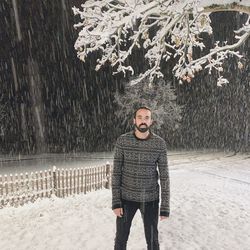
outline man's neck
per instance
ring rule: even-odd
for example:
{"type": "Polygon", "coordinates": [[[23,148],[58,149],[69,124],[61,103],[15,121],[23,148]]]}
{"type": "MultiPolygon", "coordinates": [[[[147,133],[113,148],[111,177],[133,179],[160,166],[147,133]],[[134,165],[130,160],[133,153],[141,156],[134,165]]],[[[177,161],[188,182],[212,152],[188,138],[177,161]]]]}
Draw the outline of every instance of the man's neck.
{"type": "Polygon", "coordinates": [[[143,133],[142,133],[138,130],[136,128],[135,132],[135,136],[140,139],[144,139],[148,138],[148,137],[150,133],[149,129],[147,132],[143,133]]]}

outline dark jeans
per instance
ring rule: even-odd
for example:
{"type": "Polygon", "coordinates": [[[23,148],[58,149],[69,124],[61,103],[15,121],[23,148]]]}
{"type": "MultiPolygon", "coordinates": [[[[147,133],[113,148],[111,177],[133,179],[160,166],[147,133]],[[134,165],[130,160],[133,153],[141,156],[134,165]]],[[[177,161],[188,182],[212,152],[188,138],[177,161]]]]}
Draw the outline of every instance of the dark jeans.
{"type": "Polygon", "coordinates": [[[158,228],[157,230],[158,223],[159,213],[158,215],[159,209],[159,200],[148,202],[138,202],[122,200],[123,213],[123,217],[116,217],[116,230],[115,245],[114,250],[126,250],[127,242],[129,236],[131,224],[134,216],[138,208],[140,210],[143,221],[144,227],[144,231],[147,244],[147,250],[159,250],[158,233],[158,228]]]}

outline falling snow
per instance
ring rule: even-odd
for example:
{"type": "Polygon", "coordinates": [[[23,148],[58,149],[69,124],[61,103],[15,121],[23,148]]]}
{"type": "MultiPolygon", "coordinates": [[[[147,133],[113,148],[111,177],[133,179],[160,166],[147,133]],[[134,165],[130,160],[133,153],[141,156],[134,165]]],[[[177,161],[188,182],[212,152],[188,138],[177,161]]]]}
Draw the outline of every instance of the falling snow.
{"type": "MultiPolygon", "coordinates": [[[[159,222],[159,239],[162,250],[221,250],[248,250],[250,245],[250,173],[249,169],[250,133],[250,68],[249,38],[236,52],[229,54],[222,52],[214,58],[208,58],[207,71],[202,71],[203,63],[195,60],[214,50],[234,44],[240,39],[249,36],[249,13],[230,12],[226,13],[218,12],[205,15],[194,25],[199,31],[201,39],[194,41],[190,36],[190,42],[196,47],[186,46],[187,57],[185,62],[190,66],[181,71],[184,64],[179,66],[169,52],[159,61],[159,40],[153,40],[151,32],[142,32],[143,43],[138,42],[132,51],[124,43],[118,44],[122,50],[118,57],[115,50],[105,64],[100,52],[94,52],[94,43],[89,47],[91,51],[83,62],[78,59],[74,46],[79,30],[73,27],[81,19],[73,15],[72,6],[80,7],[84,1],[74,0],[33,1],[3,0],[0,4],[1,21],[0,26],[0,175],[40,171],[56,166],[60,168],[73,168],[103,165],[108,161],[112,163],[114,144],[119,135],[129,131],[132,126],[132,110],[134,102],[147,102],[153,106],[157,124],[154,129],[167,141],[169,160],[171,201],[169,218],[159,222]],[[146,96],[138,98],[132,88],[128,88],[132,72],[137,78],[142,72],[152,73],[149,69],[153,62],[157,62],[155,69],[159,76],[164,75],[164,83],[161,88],[158,79],[147,87],[134,86],[135,91],[143,90],[146,96]],[[113,65],[119,61],[119,57],[126,60],[127,66],[118,65],[119,74],[114,75],[113,65]],[[181,86],[173,71],[177,72],[185,73],[181,86]],[[221,61],[227,56],[227,62],[222,65],[221,61]],[[99,72],[96,71],[96,65],[99,61],[99,72]],[[235,55],[240,61],[235,60],[235,55]]],[[[57,250],[108,250],[113,249],[115,233],[115,217],[111,209],[111,190],[102,190],[61,199],[57,198],[45,199],[16,208],[8,207],[0,210],[0,250],[50,249],[57,250]]],[[[128,250],[141,250],[146,248],[141,217],[137,211],[131,230],[128,246],[128,250]]],[[[134,10],[134,0],[126,1],[134,15],[125,19],[129,27],[136,27],[136,19],[141,9],[134,10]]],[[[177,25],[169,41],[180,45],[183,39],[187,42],[189,38],[179,30],[177,25]]],[[[201,0],[194,10],[200,10],[211,3],[228,4],[236,0],[201,0]]],[[[110,30],[102,30],[98,41],[104,43],[109,40],[110,30]]],[[[250,0],[236,1],[249,8],[250,0]]],[[[192,0],[172,1],[179,6],[192,0]]],[[[174,11],[177,16],[184,10],[176,7],[174,11]]],[[[151,4],[156,1],[140,1],[136,2],[151,4]]],[[[78,42],[90,42],[79,37],[78,42]]],[[[121,20],[116,15],[116,26],[121,20]]],[[[110,52],[114,47],[106,46],[110,52]]],[[[79,53],[84,53],[84,49],[79,49],[79,53]]],[[[187,32],[187,25],[182,28],[187,32]]],[[[158,37],[164,34],[158,32],[158,37]]]]}

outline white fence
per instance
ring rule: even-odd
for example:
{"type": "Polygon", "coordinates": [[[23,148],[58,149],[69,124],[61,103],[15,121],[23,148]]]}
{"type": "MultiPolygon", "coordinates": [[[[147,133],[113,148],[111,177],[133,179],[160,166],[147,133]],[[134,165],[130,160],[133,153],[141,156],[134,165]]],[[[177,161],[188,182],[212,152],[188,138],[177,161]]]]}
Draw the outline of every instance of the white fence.
{"type": "Polygon", "coordinates": [[[55,196],[60,197],[66,197],[74,194],[85,193],[105,188],[110,188],[111,184],[111,176],[112,168],[110,164],[96,167],[61,169],[54,167],[53,170],[47,170],[38,172],[12,175],[12,174],[2,176],[0,174],[0,209],[8,205],[15,206],[22,205],[30,201],[33,202],[39,198],[55,196]]]}

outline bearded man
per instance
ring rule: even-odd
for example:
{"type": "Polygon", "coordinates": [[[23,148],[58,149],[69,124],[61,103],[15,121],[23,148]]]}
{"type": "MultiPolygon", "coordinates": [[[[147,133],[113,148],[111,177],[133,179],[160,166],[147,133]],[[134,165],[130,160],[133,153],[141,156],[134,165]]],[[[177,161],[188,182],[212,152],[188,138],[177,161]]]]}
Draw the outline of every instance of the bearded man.
{"type": "Polygon", "coordinates": [[[140,211],[144,226],[144,231],[148,250],[159,250],[158,229],[158,219],[163,220],[169,217],[170,212],[169,205],[170,196],[168,162],[167,161],[167,150],[165,140],[151,131],[151,127],[153,122],[151,109],[143,105],[134,111],[134,130],[122,135],[117,139],[113,164],[112,183],[112,209],[116,217],[116,232],[114,250],[126,250],[128,240],[132,221],[138,208],[140,211]],[[160,179],[160,186],[157,180],[160,179]]]}

